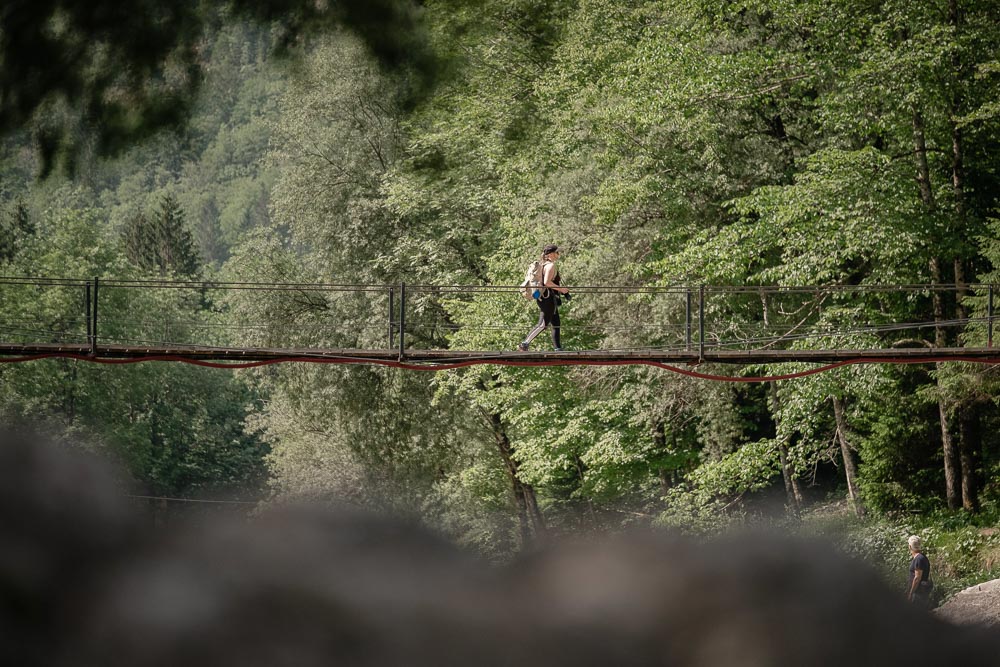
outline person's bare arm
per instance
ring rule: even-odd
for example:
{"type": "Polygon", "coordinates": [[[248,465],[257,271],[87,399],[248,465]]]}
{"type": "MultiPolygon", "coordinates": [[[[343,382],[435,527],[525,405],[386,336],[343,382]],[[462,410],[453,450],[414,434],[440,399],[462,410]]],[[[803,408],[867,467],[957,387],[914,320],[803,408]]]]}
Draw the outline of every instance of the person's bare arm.
{"type": "Polygon", "coordinates": [[[923,570],[918,568],[914,570],[914,575],[909,592],[908,591],[907,600],[912,601],[913,596],[919,586],[923,576],[923,570]]]}

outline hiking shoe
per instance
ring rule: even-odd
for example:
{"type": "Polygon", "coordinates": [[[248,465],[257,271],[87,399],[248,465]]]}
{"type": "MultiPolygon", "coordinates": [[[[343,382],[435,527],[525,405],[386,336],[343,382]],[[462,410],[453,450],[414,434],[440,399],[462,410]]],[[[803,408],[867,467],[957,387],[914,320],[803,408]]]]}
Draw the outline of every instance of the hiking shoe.
{"type": "Polygon", "coordinates": [[[565,350],[561,347],[555,347],[554,350],[556,352],[561,352],[565,350]]]}
{"type": "Polygon", "coordinates": [[[528,343],[524,342],[522,342],[518,344],[517,349],[519,351],[524,352],[528,351],[528,343]]]}

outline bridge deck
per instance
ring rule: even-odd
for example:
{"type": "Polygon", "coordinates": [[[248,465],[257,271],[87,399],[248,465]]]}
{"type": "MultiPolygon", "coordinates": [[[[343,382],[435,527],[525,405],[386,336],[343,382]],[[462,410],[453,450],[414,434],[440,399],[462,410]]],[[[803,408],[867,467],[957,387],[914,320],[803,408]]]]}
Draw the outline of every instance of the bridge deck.
{"type": "MultiPolygon", "coordinates": [[[[473,360],[521,361],[606,362],[654,361],[679,364],[717,363],[732,364],[780,363],[785,362],[834,363],[848,360],[878,362],[988,361],[1000,361],[1000,349],[978,347],[951,348],[908,348],[815,350],[728,350],[707,348],[701,354],[698,349],[588,350],[554,352],[542,350],[524,352],[514,351],[430,350],[406,349],[402,359],[408,362],[429,364],[473,360]]],[[[24,344],[0,343],[0,357],[29,357],[55,355],[82,356],[99,359],[131,359],[162,357],[211,361],[261,361],[306,359],[396,361],[401,359],[398,349],[289,349],[176,346],[157,347],[126,345],[100,345],[94,348],[86,344],[42,343],[24,344]]]]}

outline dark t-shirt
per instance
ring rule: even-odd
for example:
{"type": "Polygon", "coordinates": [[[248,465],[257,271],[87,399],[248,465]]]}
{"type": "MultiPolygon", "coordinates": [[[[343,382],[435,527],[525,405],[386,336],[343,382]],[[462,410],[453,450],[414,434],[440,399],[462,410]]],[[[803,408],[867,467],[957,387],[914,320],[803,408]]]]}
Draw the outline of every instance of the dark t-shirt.
{"type": "MultiPolygon", "coordinates": [[[[546,288],[543,288],[542,296],[540,300],[550,300],[554,302],[559,303],[557,300],[558,293],[554,290],[546,288]]],[[[555,285],[560,285],[560,275],[557,269],[555,275],[550,278],[555,285]]],[[[543,269],[543,281],[544,279],[544,271],[548,269],[550,262],[546,262],[543,269]]]]}
{"type": "Polygon", "coordinates": [[[929,581],[930,565],[929,561],[925,555],[921,553],[917,553],[913,558],[909,567],[909,573],[908,582],[911,586],[912,584],[916,569],[920,569],[922,572],[922,576],[921,581],[929,581]]]}
{"type": "MultiPolygon", "coordinates": [[[[558,273],[558,269],[556,269],[555,275],[551,277],[553,283],[560,286],[560,274],[558,273]]],[[[543,271],[548,269],[549,265],[553,263],[550,262],[545,262],[543,271]]],[[[543,277],[544,280],[544,274],[543,277]]]]}

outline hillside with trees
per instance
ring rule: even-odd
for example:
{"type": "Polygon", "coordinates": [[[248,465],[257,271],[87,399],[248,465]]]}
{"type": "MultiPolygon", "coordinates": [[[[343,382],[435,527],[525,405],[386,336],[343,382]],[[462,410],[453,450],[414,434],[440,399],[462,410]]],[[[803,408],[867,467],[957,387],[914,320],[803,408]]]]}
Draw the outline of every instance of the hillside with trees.
{"type": "MultiPolygon", "coordinates": [[[[292,56],[274,55],[283,42],[274,24],[227,19],[195,49],[205,77],[188,120],[109,157],[80,140],[72,172],[39,177],[51,160],[31,123],[6,136],[0,166],[2,275],[354,284],[513,285],[545,242],[565,248],[562,272],[568,285],[951,285],[953,293],[825,310],[830,325],[873,317],[918,316],[931,324],[906,343],[917,346],[985,345],[984,328],[944,326],[986,314],[986,299],[968,285],[1000,282],[999,150],[1000,8],[995,0],[873,1],[843,5],[815,0],[746,2],[566,0],[427,0],[414,15],[425,59],[393,59],[351,22],[304,33],[292,56]]],[[[374,367],[288,364],[237,373],[157,364],[110,370],[64,360],[0,367],[0,413],[8,420],[47,420],[61,433],[83,432],[121,456],[136,479],[159,492],[183,495],[210,488],[243,489],[256,498],[344,501],[413,515],[464,545],[501,560],[547,535],[648,524],[702,533],[765,518],[797,525],[818,507],[839,507],[838,517],[814,520],[867,558],[896,565],[905,556],[906,533],[921,529],[955,585],[999,568],[1000,536],[982,529],[1000,517],[1000,387],[992,366],[955,363],[851,366],[802,379],[760,384],[712,383],[643,367],[511,368],[486,366],[429,374],[374,367]]],[[[248,345],[282,338],[313,347],[370,347],[383,343],[369,328],[371,303],[337,293],[299,302],[247,291],[215,301],[181,289],[165,302],[151,298],[132,307],[250,331],[248,345]],[[345,323],[334,330],[314,326],[321,316],[345,323]]],[[[534,308],[499,315],[495,304],[474,300],[416,314],[450,324],[413,344],[435,348],[511,350],[518,340],[480,324],[500,315],[530,328],[534,308]]],[[[608,293],[575,299],[565,316],[567,344],[575,349],[654,345],[643,331],[595,332],[586,323],[657,305],[608,293]]],[[[0,313],[14,313],[29,293],[6,292],[0,313]]],[[[68,304],[50,303],[47,317],[67,317],[68,304]]],[[[720,312],[738,326],[746,313],[720,312]]],[[[789,368],[750,369],[767,376],[789,368]]]]}

